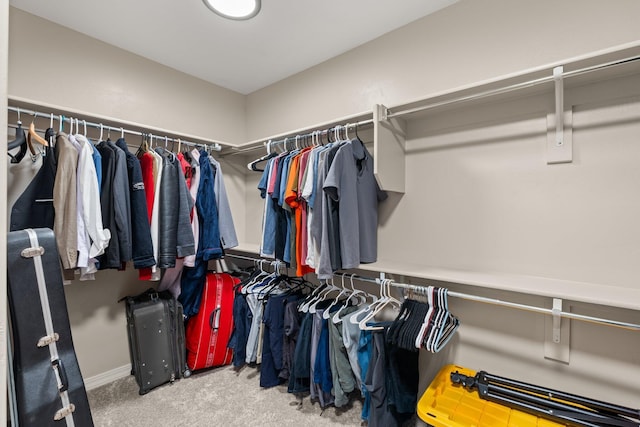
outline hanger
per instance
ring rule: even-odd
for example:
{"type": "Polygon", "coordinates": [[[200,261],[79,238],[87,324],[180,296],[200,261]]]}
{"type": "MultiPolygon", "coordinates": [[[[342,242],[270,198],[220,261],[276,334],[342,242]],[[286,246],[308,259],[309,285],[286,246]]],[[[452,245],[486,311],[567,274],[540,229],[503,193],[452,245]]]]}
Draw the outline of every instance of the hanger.
{"type": "Polygon", "coordinates": [[[102,123],[100,123],[100,133],[98,142],[102,141],[103,139],[103,132],[104,128],[102,123]]]}
{"type": "Polygon", "coordinates": [[[335,324],[338,324],[342,322],[341,314],[349,305],[349,303],[354,297],[359,296],[363,296],[364,300],[360,302],[363,303],[366,301],[365,292],[354,288],[353,279],[356,274],[351,274],[350,279],[350,283],[351,287],[350,294],[346,300],[338,310],[334,314],[331,321],[335,324]]]}
{"type": "Polygon", "coordinates": [[[323,313],[322,317],[327,320],[331,317],[330,310],[333,307],[339,302],[341,297],[342,297],[348,293],[348,291],[345,287],[344,282],[344,274],[342,274],[341,287],[342,288],[330,305],[323,311],[323,313]]]}
{"type": "Polygon", "coordinates": [[[147,140],[147,134],[143,132],[141,132],[141,143],[136,152],[136,156],[138,156],[149,151],[149,148],[147,140]]]}
{"type": "Polygon", "coordinates": [[[20,119],[20,111],[21,110],[17,109],[18,118],[17,122],[17,126],[15,132],[16,138],[8,143],[8,150],[11,150],[19,146],[20,150],[16,154],[15,156],[8,152],[8,154],[11,158],[11,163],[16,164],[20,162],[25,156],[27,151],[27,142],[25,132],[23,128],[21,127],[22,123],[20,119]]]}
{"type": "Polygon", "coordinates": [[[328,285],[326,282],[321,282],[319,287],[317,287],[299,304],[298,309],[301,312],[307,313],[310,305],[316,299],[319,294],[325,290],[328,285]]]}
{"type": "Polygon", "coordinates": [[[263,260],[259,260],[260,273],[256,276],[243,287],[241,292],[244,294],[250,293],[256,285],[264,281],[271,273],[265,271],[263,267],[263,260]]]}
{"type": "Polygon", "coordinates": [[[264,170],[257,167],[258,164],[262,162],[266,161],[276,156],[277,156],[277,154],[274,149],[272,153],[271,148],[272,140],[269,140],[266,144],[267,151],[266,155],[247,164],[248,169],[252,171],[258,171],[263,172],[264,170]]]}
{"type": "MultiPolygon", "coordinates": [[[[27,141],[32,154],[36,154],[31,144],[32,140],[42,145],[43,146],[47,146],[49,145],[47,141],[43,138],[38,135],[35,129],[35,124],[33,119],[29,127],[29,131],[27,137],[27,141]]],[[[34,113],[34,120],[36,116],[34,113]]]]}
{"type": "Polygon", "coordinates": [[[316,313],[317,309],[318,309],[317,306],[320,302],[325,301],[327,296],[332,292],[341,290],[339,289],[341,288],[336,287],[334,283],[333,277],[329,280],[331,280],[331,285],[330,283],[329,288],[326,289],[326,291],[320,294],[319,298],[317,298],[315,302],[310,305],[308,311],[310,313],[316,313]]]}
{"type": "Polygon", "coordinates": [[[433,301],[433,286],[428,286],[426,290],[427,302],[429,308],[425,317],[415,341],[415,348],[421,348],[423,340],[435,309],[433,301]]]}
{"type": "Polygon", "coordinates": [[[381,298],[375,308],[370,310],[368,314],[362,319],[358,323],[361,330],[381,330],[383,327],[370,326],[366,324],[371,320],[387,306],[390,305],[400,308],[402,304],[397,299],[391,296],[390,289],[391,279],[381,279],[381,298]]]}

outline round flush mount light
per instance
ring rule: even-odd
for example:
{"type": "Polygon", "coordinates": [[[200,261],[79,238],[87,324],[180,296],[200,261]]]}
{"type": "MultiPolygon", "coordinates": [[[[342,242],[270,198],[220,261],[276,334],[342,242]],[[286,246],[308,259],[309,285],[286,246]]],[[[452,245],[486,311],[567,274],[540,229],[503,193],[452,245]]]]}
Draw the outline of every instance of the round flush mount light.
{"type": "Polygon", "coordinates": [[[261,7],[261,0],[203,0],[204,4],[215,13],[227,19],[240,20],[247,20],[257,15],[261,7]]]}

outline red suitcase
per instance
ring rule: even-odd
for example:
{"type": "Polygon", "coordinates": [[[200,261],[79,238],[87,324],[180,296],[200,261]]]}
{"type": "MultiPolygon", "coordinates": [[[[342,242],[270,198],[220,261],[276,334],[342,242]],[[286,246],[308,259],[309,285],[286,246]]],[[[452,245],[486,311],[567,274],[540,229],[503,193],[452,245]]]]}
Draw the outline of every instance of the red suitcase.
{"type": "Polygon", "coordinates": [[[203,291],[200,307],[198,313],[188,320],[186,327],[187,364],[190,369],[194,370],[230,364],[232,360],[232,350],[227,347],[233,327],[233,316],[234,286],[241,281],[227,273],[208,273],[203,291]]]}

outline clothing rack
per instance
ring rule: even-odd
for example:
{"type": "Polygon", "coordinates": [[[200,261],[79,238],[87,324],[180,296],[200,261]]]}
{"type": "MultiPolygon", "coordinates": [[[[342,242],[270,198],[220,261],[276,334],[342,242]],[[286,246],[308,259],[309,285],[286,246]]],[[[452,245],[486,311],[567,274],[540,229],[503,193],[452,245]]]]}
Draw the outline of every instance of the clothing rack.
{"type": "MultiPolygon", "coordinates": [[[[387,108],[386,118],[389,119],[403,116],[449,105],[464,102],[478,100],[519,90],[533,87],[541,84],[554,82],[555,77],[551,74],[543,77],[501,87],[472,94],[458,97],[442,101],[438,101],[411,108],[402,109],[402,106],[387,108]]],[[[601,70],[638,61],[640,61],[640,54],[628,57],[565,72],[561,75],[563,79],[574,77],[601,70]]]]}
{"type": "Polygon", "coordinates": [[[240,147],[232,154],[241,154],[262,149],[266,147],[269,151],[272,146],[282,145],[286,149],[287,143],[296,143],[301,139],[307,139],[317,136],[326,136],[335,130],[350,129],[355,129],[357,132],[357,128],[373,124],[373,118],[354,122],[349,122],[342,125],[332,122],[325,125],[317,125],[310,128],[317,129],[313,131],[304,130],[303,133],[293,131],[285,134],[276,135],[264,141],[248,143],[248,147],[240,147]]]}
{"type": "MultiPolygon", "coordinates": [[[[19,107],[12,106],[8,106],[8,110],[17,113],[19,118],[22,113],[30,115],[35,118],[40,117],[49,119],[52,125],[55,120],[59,121],[60,128],[65,123],[76,125],[82,125],[86,131],[86,127],[91,127],[102,131],[113,132],[120,132],[121,137],[127,134],[149,138],[152,143],[154,139],[165,143],[165,149],[168,142],[203,148],[207,150],[220,151],[222,148],[219,142],[194,143],[180,138],[176,138],[165,136],[155,135],[151,132],[143,132],[129,129],[122,127],[115,127],[85,120],[80,120],[74,117],[58,114],[41,112],[19,107]]],[[[160,130],[152,130],[157,132],[164,133],[160,130]]]]}
{"type": "MultiPolygon", "coordinates": [[[[452,291],[448,291],[447,295],[451,297],[505,307],[549,315],[555,315],[570,319],[599,324],[635,331],[640,331],[640,324],[631,323],[568,312],[535,306],[511,302],[498,299],[490,298],[464,293],[452,291]]],[[[334,277],[338,277],[351,278],[358,281],[371,283],[380,284],[380,279],[345,273],[334,273],[334,277]]],[[[402,283],[391,280],[389,284],[394,287],[413,291],[417,293],[424,293],[427,287],[423,286],[402,283]]],[[[224,256],[244,260],[256,262],[263,260],[262,258],[249,257],[241,255],[231,254],[227,254],[224,256]]]]}

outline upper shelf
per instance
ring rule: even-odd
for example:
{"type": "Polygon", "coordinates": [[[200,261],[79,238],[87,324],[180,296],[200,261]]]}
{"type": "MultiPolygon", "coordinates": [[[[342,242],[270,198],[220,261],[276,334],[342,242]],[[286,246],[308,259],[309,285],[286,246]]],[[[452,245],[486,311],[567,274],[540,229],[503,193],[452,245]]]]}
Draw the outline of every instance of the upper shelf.
{"type": "Polygon", "coordinates": [[[600,284],[560,279],[492,272],[482,272],[446,269],[405,263],[383,261],[371,264],[360,265],[359,269],[364,271],[383,272],[390,274],[465,285],[527,294],[555,298],[559,298],[579,302],[636,310],[640,310],[640,289],[617,287],[600,284]]]}

